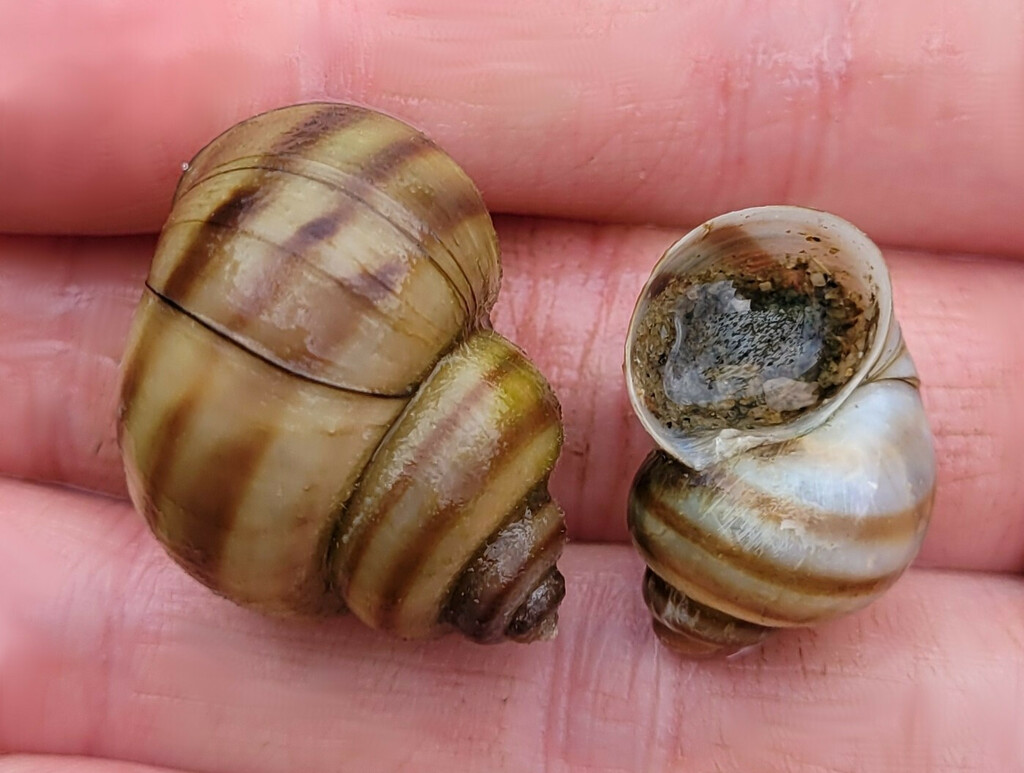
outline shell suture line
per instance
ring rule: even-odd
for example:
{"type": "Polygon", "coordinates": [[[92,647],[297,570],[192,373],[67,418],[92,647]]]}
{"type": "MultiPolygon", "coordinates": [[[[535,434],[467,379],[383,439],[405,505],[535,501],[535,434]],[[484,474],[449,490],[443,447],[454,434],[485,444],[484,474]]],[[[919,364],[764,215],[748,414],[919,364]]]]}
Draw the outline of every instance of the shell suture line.
{"type": "Polygon", "coordinates": [[[415,388],[404,394],[388,394],[357,389],[343,386],[324,379],[320,379],[294,370],[278,360],[263,353],[243,346],[226,331],[214,324],[198,316],[175,301],[163,295],[146,282],[145,287],[161,301],[213,333],[271,366],[303,380],[346,393],[377,397],[388,399],[400,399],[405,400],[415,392],[415,388]]]}

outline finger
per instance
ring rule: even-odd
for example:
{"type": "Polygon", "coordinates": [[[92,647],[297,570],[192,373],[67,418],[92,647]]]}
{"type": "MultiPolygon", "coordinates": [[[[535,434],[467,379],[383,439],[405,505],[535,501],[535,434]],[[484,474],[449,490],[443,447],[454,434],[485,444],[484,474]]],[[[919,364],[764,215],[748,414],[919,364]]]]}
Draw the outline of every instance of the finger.
{"type": "Polygon", "coordinates": [[[729,661],[694,663],[676,658],[656,643],[639,592],[640,564],[626,546],[572,546],[563,560],[569,591],[562,610],[559,636],[553,643],[485,648],[449,638],[425,643],[400,643],[365,629],[350,618],[320,623],[278,622],[257,617],[207,593],[170,563],[123,504],[14,482],[0,483],[0,580],[9,591],[0,601],[0,659],[6,687],[0,695],[0,747],[37,753],[94,754],[160,765],[218,770],[398,769],[414,758],[419,769],[574,769],[814,771],[935,771],[945,759],[969,759],[978,770],[1013,770],[1024,758],[1018,718],[1024,686],[1011,676],[1024,668],[1024,584],[1020,578],[915,571],[870,609],[812,632],[784,633],[759,650],[729,661]],[[252,728],[265,728],[257,744],[252,728]]]}
{"type": "Polygon", "coordinates": [[[1021,24],[1024,11],[1014,0],[995,0],[980,6],[922,0],[783,3],[659,2],[627,10],[588,0],[556,12],[543,0],[500,4],[397,2],[337,6],[306,0],[286,6],[269,2],[146,4],[93,1],[73,4],[8,3],[0,17],[0,70],[6,112],[0,158],[0,230],[95,232],[153,230],[162,220],[179,167],[222,128],[261,109],[313,98],[342,98],[371,104],[416,123],[457,155],[499,211],[693,225],[716,213],[748,204],[796,202],[840,212],[888,243],[1001,253],[1024,249],[1024,223],[1017,210],[1024,179],[1021,24]]]}
{"type": "Polygon", "coordinates": [[[119,365],[130,318],[141,293],[153,240],[136,238],[97,240],[0,238],[0,381],[5,387],[0,409],[0,474],[51,480],[123,496],[125,488],[113,426],[119,365]]]}
{"type": "Polygon", "coordinates": [[[88,757],[73,757],[62,755],[11,755],[0,759],[0,773],[186,773],[182,771],[176,772],[164,767],[159,768],[147,765],[88,757]]]}
{"type": "MultiPolygon", "coordinates": [[[[567,441],[553,477],[553,492],[566,510],[571,538],[584,541],[626,541],[625,502],[631,479],[651,445],[628,405],[622,372],[623,342],[633,304],[655,260],[677,234],[651,229],[596,227],[546,221],[501,221],[505,276],[495,319],[497,328],[525,348],[552,383],[563,405],[567,441]]],[[[939,489],[933,521],[920,561],[933,566],[1014,571],[1024,567],[1024,482],[1016,473],[1024,462],[1024,409],[1014,397],[1012,374],[1024,371],[1024,355],[1012,333],[1024,320],[1018,299],[1024,288],[1024,266],[992,259],[952,260],[898,252],[889,254],[897,294],[898,316],[921,373],[939,459],[939,489]]],[[[6,374],[5,399],[0,405],[0,473],[35,479],[52,480],[123,496],[124,484],[114,431],[118,359],[148,259],[150,244],[142,240],[45,241],[10,239],[0,242],[0,260],[7,278],[0,286],[0,369],[6,374]]]]}

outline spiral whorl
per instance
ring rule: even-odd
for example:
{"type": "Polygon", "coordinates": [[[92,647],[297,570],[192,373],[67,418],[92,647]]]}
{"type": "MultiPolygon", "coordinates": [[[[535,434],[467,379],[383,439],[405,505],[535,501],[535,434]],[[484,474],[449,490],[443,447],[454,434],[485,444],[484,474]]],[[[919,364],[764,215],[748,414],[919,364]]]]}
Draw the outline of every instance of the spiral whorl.
{"type": "MultiPolygon", "coordinates": [[[[562,435],[559,406],[535,370],[517,349],[494,333],[478,331],[440,362],[376,451],[342,517],[334,550],[335,584],[351,609],[369,624],[410,637],[428,635],[448,617],[475,639],[493,639],[499,633],[492,630],[495,616],[508,622],[537,586],[543,584],[561,550],[564,534],[562,514],[546,492],[547,477],[560,450],[562,435]]],[[[557,601],[546,589],[540,595],[557,601]]]]}

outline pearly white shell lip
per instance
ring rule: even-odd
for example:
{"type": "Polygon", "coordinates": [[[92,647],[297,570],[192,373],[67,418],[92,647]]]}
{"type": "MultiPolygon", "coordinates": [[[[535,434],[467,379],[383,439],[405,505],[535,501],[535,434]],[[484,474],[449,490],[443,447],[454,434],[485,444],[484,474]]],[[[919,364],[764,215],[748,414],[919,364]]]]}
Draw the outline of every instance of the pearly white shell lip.
{"type": "Polygon", "coordinates": [[[786,441],[803,435],[825,422],[865,379],[878,376],[914,381],[916,373],[894,318],[890,277],[880,249],[866,234],[851,223],[833,214],[809,208],[789,205],[775,205],[748,208],[720,215],[695,228],[669,247],[655,266],[639,297],[630,320],[625,347],[624,370],[630,403],[645,429],[662,449],[688,466],[700,470],[754,447],[786,441]],[[677,274],[700,268],[711,262],[710,251],[701,252],[711,234],[726,228],[738,228],[746,238],[792,238],[794,243],[828,266],[840,281],[850,281],[869,301],[873,300],[878,319],[869,347],[852,377],[835,395],[786,424],[748,430],[726,429],[687,433],[668,429],[648,409],[636,392],[632,368],[632,351],[639,323],[646,311],[652,288],[669,272],[677,274]],[[821,242],[806,241],[810,235],[820,238],[821,242]],[[828,253],[832,247],[839,248],[835,254],[828,253]]]}

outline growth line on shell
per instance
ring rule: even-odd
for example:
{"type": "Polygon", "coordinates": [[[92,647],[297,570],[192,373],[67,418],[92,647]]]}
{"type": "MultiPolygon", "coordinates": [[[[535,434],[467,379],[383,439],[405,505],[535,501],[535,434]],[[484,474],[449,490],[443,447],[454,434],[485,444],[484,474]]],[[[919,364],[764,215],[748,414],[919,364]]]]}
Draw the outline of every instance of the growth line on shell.
{"type": "Polygon", "coordinates": [[[408,399],[415,390],[402,394],[386,394],[357,389],[344,386],[298,372],[269,356],[241,345],[226,331],[211,323],[199,317],[178,303],[157,291],[147,281],[146,289],[164,303],[186,316],[191,320],[226,341],[267,364],[297,378],[342,392],[351,394],[392,399],[408,399]]]}

